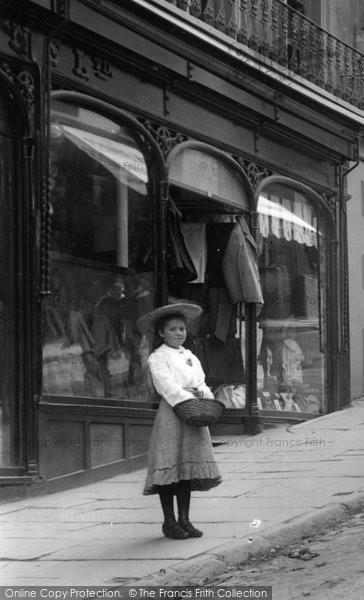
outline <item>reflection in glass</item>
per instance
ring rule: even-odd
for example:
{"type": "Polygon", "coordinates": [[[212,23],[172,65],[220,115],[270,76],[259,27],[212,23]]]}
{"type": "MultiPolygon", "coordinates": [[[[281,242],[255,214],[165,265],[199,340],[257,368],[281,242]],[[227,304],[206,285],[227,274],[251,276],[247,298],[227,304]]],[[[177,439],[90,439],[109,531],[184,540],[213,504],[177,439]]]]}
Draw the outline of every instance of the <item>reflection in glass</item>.
{"type": "Polygon", "coordinates": [[[142,401],[150,399],[147,370],[150,340],[141,335],[136,325],[137,318],[154,307],[154,273],[153,206],[149,190],[150,181],[142,142],[138,135],[108,118],[86,109],[62,102],[54,102],[51,129],[51,190],[52,212],[51,265],[51,295],[44,304],[43,329],[43,393],[98,398],[128,399],[142,401]]]}
{"type": "Polygon", "coordinates": [[[326,290],[326,241],[324,221],[310,200],[294,189],[281,185],[269,185],[258,199],[259,230],[262,237],[262,251],[259,261],[259,268],[265,303],[259,319],[258,404],[261,409],[270,410],[320,414],[326,411],[325,375],[326,371],[326,328],[325,324],[326,290]]]}

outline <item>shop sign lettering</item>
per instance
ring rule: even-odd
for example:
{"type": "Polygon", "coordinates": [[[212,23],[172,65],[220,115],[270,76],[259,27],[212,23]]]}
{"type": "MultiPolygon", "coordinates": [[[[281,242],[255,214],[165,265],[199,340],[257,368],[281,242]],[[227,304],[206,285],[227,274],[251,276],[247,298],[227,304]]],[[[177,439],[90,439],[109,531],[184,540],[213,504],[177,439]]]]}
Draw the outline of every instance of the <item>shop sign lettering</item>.
{"type": "Polygon", "coordinates": [[[95,76],[105,81],[112,77],[112,73],[110,65],[104,58],[93,56],[91,58],[92,64],[92,68],[95,76]]]}
{"type": "Polygon", "coordinates": [[[91,74],[104,81],[106,81],[114,76],[113,75],[110,64],[106,59],[98,56],[89,56],[82,49],[74,48],[73,50],[74,60],[74,65],[72,71],[74,75],[83,80],[88,81],[91,74]]]}

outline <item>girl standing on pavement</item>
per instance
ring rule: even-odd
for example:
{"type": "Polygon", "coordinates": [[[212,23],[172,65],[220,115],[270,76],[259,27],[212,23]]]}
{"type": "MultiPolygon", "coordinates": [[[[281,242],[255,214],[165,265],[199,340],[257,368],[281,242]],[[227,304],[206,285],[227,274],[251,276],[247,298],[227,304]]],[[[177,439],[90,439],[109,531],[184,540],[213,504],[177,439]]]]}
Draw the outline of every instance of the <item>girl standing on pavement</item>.
{"type": "Polygon", "coordinates": [[[191,490],[205,491],[220,484],[221,478],[214,457],[210,434],[207,427],[191,427],[182,421],[172,410],[175,405],[192,397],[213,398],[213,394],[205,382],[205,376],[198,358],[183,346],[187,333],[187,327],[199,317],[202,311],[198,305],[180,303],[161,307],[143,316],[137,323],[144,333],[155,331],[164,343],[149,356],[148,362],[154,386],[161,398],[151,435],[148,458],[148,470],[143,495],[159,494],[164,517],[162,532],[166,537],[174,539],[183,539],[202,536],[202,532],[192,525],[189,519],[191,490]],[[174,510],[174,495],[176,496],[178,515],[177,522],[174,510]]]}

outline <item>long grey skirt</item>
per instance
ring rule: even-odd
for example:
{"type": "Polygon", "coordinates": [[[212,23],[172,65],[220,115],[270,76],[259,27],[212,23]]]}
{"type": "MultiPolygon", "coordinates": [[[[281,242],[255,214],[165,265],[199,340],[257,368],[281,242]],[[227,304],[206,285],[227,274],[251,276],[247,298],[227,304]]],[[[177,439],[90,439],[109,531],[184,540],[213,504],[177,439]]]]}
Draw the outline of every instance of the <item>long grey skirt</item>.
{"type": "Polygon", "coordinates": [[[191,480],[191,490],[198,490],[203,491],[211,489],[221,483],[221,477],[214,458],[213,449],[209,431],[207,427],[199,428],[190,427],[178,418],[171,406],[162,398],[152,430],[149,446],[148,461],[148,471],[143,494],[148,495],[159,493],[158,486],[175,484],[182,480],[191,480]]]}

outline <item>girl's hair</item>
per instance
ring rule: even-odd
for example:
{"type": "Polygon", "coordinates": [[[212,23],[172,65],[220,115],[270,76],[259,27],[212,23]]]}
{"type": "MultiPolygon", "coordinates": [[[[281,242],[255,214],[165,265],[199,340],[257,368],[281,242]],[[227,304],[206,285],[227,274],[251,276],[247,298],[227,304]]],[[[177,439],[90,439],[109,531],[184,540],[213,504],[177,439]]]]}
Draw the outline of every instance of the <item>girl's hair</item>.
{"type": "Polygon", "coordinates": [[[156,321],[154,325],[155,329],[155,332],[158,333],[159,331],[163,331],[168,322],[174,319],[179,319],[183,321],[186,325],[186,319],[184,315],[182,314],[176,313],[174,314],[170,314],[163,317],[162,317],[156,321]]]}

